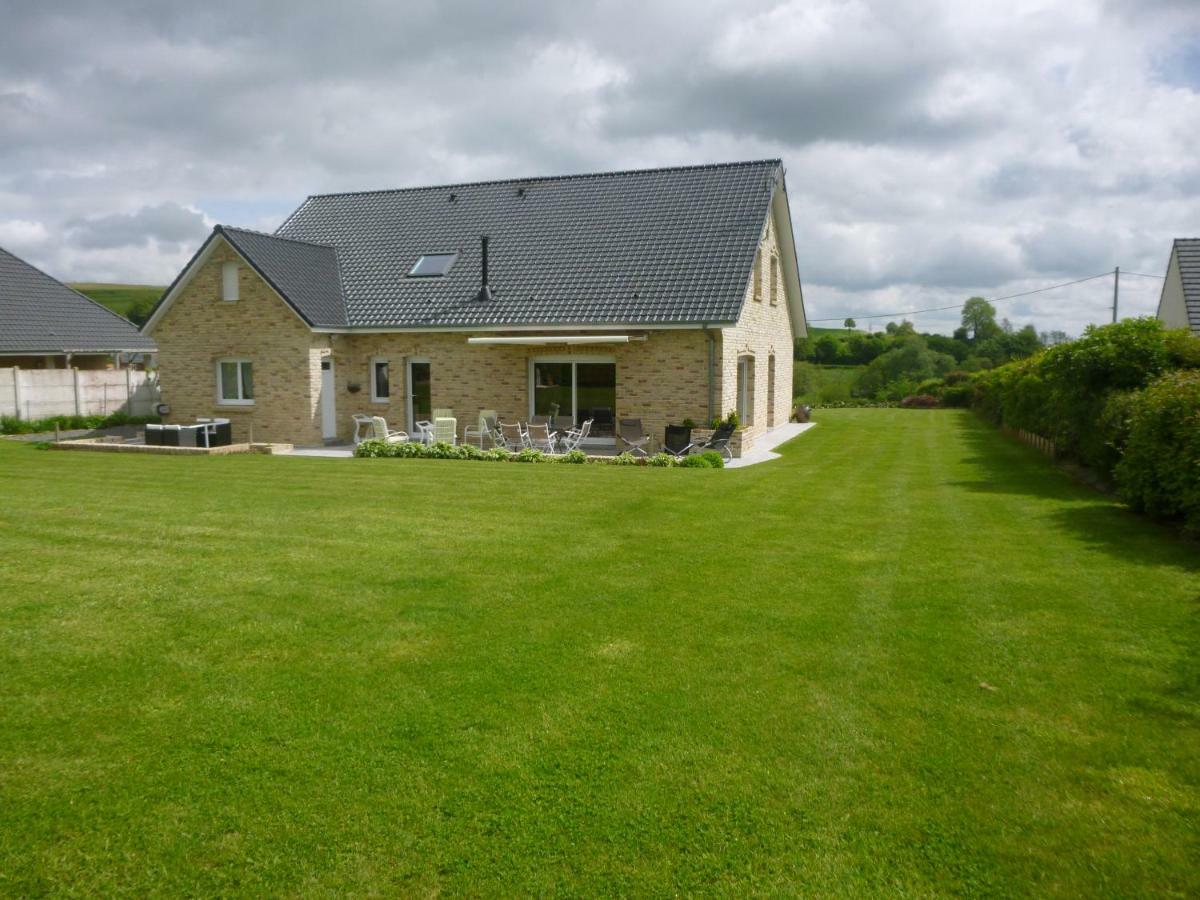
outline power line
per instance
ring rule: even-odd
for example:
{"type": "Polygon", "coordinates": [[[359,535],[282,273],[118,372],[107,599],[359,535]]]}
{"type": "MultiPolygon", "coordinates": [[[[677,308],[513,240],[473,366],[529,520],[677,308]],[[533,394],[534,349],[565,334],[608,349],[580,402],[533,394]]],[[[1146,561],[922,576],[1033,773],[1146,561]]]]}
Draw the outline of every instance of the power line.
{"type": "MultiPolygon", "coordinates": [[[[860,319],[893,318],[900,316],[906,316],[960,309],[964,307],[965,303],[941,307],[880,314],[854,315],[816,319],[810,319],[808,322],[843,321],[847,318],[860,319]]],[[[1097,279],[1109,277],[1113,275],[1112,271],[1105,272],[1066,282],[1052,285],[1032,290],[994,298],[989,298],[989,302],[995,303],[1032,295],[1097,279]]]]}
{"type": "Polygon", "coordinates": [[[1122,270],[1122,274],[1127,275],[1131,275],[1141,277],[1152,278],[1162,280],[1167,276],[1161,275],[1156,275],[1133,272],[1125,270],[1122,270]]]}

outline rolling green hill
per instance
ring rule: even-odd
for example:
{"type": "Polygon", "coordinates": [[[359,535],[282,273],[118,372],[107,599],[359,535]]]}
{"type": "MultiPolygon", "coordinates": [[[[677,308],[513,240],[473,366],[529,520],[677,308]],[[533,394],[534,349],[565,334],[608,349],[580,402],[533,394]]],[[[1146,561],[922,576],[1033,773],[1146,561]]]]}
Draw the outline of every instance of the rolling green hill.
{"type": "Polygon", "coordinates": [[[165,289],[163,286],[144,285],[92,283],[74,283],[69,286],[126,318],[139,327],[146,321],[153,307],[165,289]]]}

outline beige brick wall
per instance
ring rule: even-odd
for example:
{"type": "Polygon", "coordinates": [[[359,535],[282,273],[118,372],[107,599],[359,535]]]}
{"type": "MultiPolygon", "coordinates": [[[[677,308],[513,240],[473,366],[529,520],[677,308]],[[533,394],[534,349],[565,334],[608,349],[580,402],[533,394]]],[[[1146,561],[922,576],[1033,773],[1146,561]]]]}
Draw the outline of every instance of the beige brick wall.
{"type": "Polygon", "coordinates": [[[721,346],[719,415],[723,415],[737,408],[737,379],[738,359],[743,356],[753,356],[752,396],[753,422],[743,424],[742,444],[744,449],[751,447],[754,440],[768,429],[787,422],[790,414],[792,397],[793,339],[785,282],[781,269],[772,277],[773,259],[778,260],[779,248],[775,223],[770,221],[761,239],[755,264],[760,274],[761,293],[756,297],[753,277],[748,285],[742,313],[736,326],[723,330],[721,346]],[[774,376],[772,380],[770,360],[774,355],[774,376]],[[775,287],[772,300],[772,283],[775,287]]]}
{"type": "Polygon", "coordinates": [[[640,418],[655,443],[661,441],[666,424],[677,423],[689,417],[702,424],[707,419],[707,339],[701,330],[649,332],[646,340],[624,344],[528,346],[468,345],[466,333],[420,334],[403,333],[335,336],[332,343],[336,367],[339,433],[348,438],[352,427],[350,415],[360,413],[384,416],[392,428],[407,428],[407,360],[416,359],[430,360],[433,408],[452,408],[460,430],[476,421],[481,409],[495,409],[503,421],[525,420],[529,414],[529,366],[533,358],[613,358],[616,366],[616,416],[640,418]],[[385,359],[390,363],[391,387],[388,402],[371,402],[370,366],[373,359],[385,359]],[[358,393],[348,392],[351,382],[361,385],[358,393]]]}
{"type": "Polygon", "coordinates": [[[241,259],[221,239],[152,331],[159,348],[158,359],[162,399],[172,407],[168,422],[188,422],[199,416],[221,416],[232,420],[234,441],[248,441],[252,424],[255,441],[284,441],[308,444],[321,442],[319,410],[320,356],[329,352],[329,336],[314,334],[250,267],[243,264],[239,271],[239,299],[232,303],[221,300],[221,264],[241,259]],[[253,406],[230,406],[217,403],[216,362],[229,357],[247,358],[253,362],[254,400],[253,406]]]}

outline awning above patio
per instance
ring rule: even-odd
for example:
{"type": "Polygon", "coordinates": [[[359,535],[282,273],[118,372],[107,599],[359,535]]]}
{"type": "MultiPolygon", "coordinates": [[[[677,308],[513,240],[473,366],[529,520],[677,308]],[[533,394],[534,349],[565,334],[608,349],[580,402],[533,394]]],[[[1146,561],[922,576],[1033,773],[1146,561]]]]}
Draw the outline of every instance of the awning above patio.
{"type": "Polygon", "coordinates": [[[553,334],[551,335],[501,336],[469,337],[466,342],[475,345],[537,345],[560,344],[599,344],[626,343],[646,340],[646,335],[635,335],[553,334]]]}

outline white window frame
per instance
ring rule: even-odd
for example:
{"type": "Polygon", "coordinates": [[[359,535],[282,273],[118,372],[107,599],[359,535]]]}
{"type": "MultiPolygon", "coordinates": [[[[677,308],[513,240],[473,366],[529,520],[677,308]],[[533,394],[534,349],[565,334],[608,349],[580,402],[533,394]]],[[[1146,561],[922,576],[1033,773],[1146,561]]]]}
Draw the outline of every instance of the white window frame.
{"type": "Polygon", "coordinates": [[[392,367],[390,358],[386,357],[371,357],[370,362],[369,374],[370,390],[370,398],[372,403],[386,404],[390,404],[391,400],[392,379],[392,367]],[[387,365],[388,369],[388,389],[389,393],[387,397],[376,395],[377,384],[376,369],[379,364],[387,365]]]}
{"type": "Polygon", "coordinates": [[[221,268],[222,282],[222,301],[233,303],[239,301],[239,264],[233,261],[223,263],[221,268]]]}
{"type": "Polygon", "coordinates": [[[254,398],[243,399],[244,390],[243,379],[243,365],[250,365],[253,372],[253,362],[250,358],[238,357],[236,358],[224,358],[216,361],[216,401],[218,405],[227,406],[253,406],[255,402],[254,398]],[[238,383],[237,388],[238,399],[224,399],[222,365],[231,363],[236,365],[238,383]]]}
{"type": "Polygon", "coordinates": [[[770,305],[774,306],[778,305],[781,286],[781,273],[778,255],[772,253],[770,259],[770,282],[769,301],[770,305]]]}

